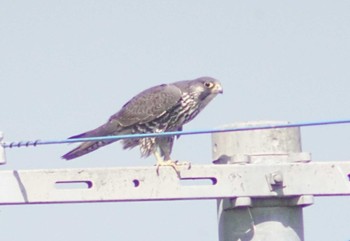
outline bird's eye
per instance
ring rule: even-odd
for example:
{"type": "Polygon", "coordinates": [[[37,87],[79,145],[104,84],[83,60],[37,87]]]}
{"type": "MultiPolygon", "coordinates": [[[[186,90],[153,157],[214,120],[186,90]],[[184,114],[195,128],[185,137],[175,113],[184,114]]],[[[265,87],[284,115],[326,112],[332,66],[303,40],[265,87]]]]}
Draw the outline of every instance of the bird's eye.
{"type": "Polygon", "coordinates": [[[208,88],[212,88],[214,84],[211,82],[206,82],[205,81],[204,86],[208,88]]]}

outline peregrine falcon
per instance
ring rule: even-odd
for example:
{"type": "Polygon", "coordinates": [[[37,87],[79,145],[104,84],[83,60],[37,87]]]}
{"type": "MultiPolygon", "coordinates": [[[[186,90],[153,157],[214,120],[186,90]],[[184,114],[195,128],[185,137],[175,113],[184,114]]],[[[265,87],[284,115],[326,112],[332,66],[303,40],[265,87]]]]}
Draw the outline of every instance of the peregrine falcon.
{"type": "MultiPolygon", "coordinates": [[[[153,133],[177,131],[181,131],[184,125],[190,121],[218,94],[223,92],[222,86],[218,80],[210,77],[201,77],[196,79],[180,81],[168,84],[164,84],[152,87],[143,91],[134,97],[123,106],[120,111],[110,117],[108,121],[100,127],[84,133],[70,137],[69,139],[105,136],[147,133],[153,133]]],[[[171,160],[170,155],[172,151],[174,136],[159,137],[123,139],[123,149],[130,149],[140,145],[141,157],[147,157],[152,154],[156,157],[157,163],[157,167],[167,165],[176,168],[177,162],[171,160]]],[[[103,140],[99,141],[91,141],[83,143],[71,151],[62,156],[62,158],[68,160],[76,158],[91,152],[103,146],[110,144],[118,140],[103,140]]]]}

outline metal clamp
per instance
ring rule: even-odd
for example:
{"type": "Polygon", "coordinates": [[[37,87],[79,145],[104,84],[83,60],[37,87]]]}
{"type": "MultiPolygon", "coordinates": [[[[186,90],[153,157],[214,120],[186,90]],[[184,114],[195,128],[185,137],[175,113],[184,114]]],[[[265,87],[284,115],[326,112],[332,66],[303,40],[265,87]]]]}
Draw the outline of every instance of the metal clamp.
{"type": "Polygon", "coordinates": [[[6,164],[5,147],[4,149],[3,142],[3,134],[4,133],[0,132],[0,165],[6,164]]]}

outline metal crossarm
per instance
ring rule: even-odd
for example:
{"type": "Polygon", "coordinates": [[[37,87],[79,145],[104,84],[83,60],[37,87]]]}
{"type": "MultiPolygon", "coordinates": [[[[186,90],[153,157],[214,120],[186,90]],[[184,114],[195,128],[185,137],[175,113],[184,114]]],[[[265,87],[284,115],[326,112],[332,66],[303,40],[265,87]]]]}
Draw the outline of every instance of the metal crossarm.
{"type": "MultiPolygon", "coordinates": [[[[296,127],[284,128],[253,129],[239,132],[213,133],[212,138],[212,158],[215,164],[207,165],[180,165],[176,171],[171,166],[153,167],[93,168],[65,169],[19,170],[0,170],[0,205],[40,204],[98,202],[185,200],[216,199],[218,219],[219,241],[246,240],[279,240],[304,241],[303,220],[303,208],[312,204],[314,196],[327,196],[350,195],[350,161],[317,162],[311,161],[311,154],[302,151],[300,129],[296,127]]],[[[226,129],[249,128],[264,125],[289,125],[284,122],[248,122],[225,126],[226,129]]],[[[4,147],[12,147],[4,144],[0,132],[0,164],[6,164],[4,147]]],[[[19,142],[18,147],[23,146],[19,142]]]]}
{"type": "Polygon", "coordinates": [[[263,164],[248,164],[242,165],[238,164],[218,165],[194,165],[189,169],[183,168],[180,173],[180,178],[170,166],[161,168],[158,176],[155,167],[113,168],[65,169],[30,170],[8,170],[0,171],[0,204],[67,203],[80,202],[131,201],[160,200],[209,199],[244,197],[287,197],[305,195],[325,196],[332,195],[350,195],[350,162],[314,162],[310,163],[290,163],[269,165],[263,164]]]}

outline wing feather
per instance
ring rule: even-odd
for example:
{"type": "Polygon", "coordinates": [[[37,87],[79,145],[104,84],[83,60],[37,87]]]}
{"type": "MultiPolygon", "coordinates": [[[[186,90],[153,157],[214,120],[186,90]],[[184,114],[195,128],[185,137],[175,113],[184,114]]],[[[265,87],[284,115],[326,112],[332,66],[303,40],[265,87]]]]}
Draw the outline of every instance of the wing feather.
{"type": "Polygon", "coordinates": [[[116,122],[120,125],[125,127],[133,125],[139,123],[146,123],[155,119],[160,116],[173,107],[178,104],[181,98],[182,92],[179,88],[173,85],[168,85],[164,84],[150,88],[142,92],[133,98],[123,106],[121,110],[109,118],[109,122],[116,122]]]}

